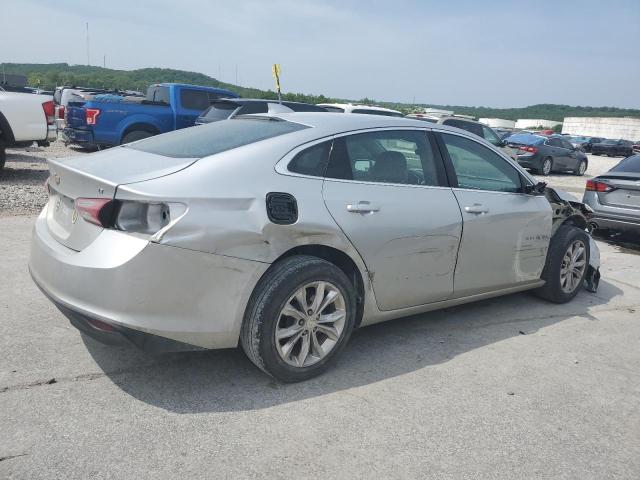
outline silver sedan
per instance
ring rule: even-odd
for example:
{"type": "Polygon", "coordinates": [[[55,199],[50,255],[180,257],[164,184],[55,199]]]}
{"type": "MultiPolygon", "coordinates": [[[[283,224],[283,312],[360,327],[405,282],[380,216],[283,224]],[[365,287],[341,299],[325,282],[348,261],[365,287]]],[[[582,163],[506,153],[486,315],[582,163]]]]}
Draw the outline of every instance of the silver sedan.
{"type": "Polygon", "coordinates": [[[287,113],[261,116],[246,116],[169,133],[79,158],[49,161],[49,202],[35,223],[29,269],[36,283],[79,330],[106,342],[127,341],[154,351],[241,347],[258,367],[282,381],[298,381],[320,374],[334,361],[355,328],[404,316],[526,290],[557,303],[570,301],[586,282],[593,291],[598,282],[597,248],[586,231],[588,210],[539,183],[498,149],[474,135],[451,127],[392,117],[319,113],[287,113]]]}

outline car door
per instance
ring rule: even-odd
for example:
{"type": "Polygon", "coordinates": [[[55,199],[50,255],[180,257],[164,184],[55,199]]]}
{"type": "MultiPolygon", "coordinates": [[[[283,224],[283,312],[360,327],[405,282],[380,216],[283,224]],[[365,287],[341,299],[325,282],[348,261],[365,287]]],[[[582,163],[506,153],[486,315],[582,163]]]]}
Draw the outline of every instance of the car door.
{"type": "Polygon", "coordinates": [[[566,148],[564,148],[561,139],[554,137],[549,139],[546,144],[553,148],[551,148],[552,155],[553,159],[553,170],[563,170],[567,168],[568,160],[568,152],[566,148]]]}
{"type": "Polygon", "coordinates": [[[566,151],[565,162],[565,169],[576,170],[580,161],[580,156],[579,158],[577,149],[573,147],[571,143],[564,139],[560,139],[562,146],[566,151]]]}
{"type": "Polygon", "coordinates": [[[443,163],[429,135],[424,129],[391,129],[335,137],[323,186],[323,194],[326,206],[334,219],[361,255],[368,269],[378,307],[382,310],[394,310],[447,299],[453,294],[453,278],[457,253],[461,234],[461,213],[455,197],[447,184],[443,163]]]}
{"type": "Polygon", "coordinates": [[[552,224],[551,207],[544,196],[536,196],[523,193],[524,176],[509,161],[490,148],[471,138],[451,133],[440,132],[437,137],[449,169],[453,190],[461,209],[463,220],[463,233],[455,272],[454,294],[456,298],[527,284],[539,280],[545,262],[552,224]]]}

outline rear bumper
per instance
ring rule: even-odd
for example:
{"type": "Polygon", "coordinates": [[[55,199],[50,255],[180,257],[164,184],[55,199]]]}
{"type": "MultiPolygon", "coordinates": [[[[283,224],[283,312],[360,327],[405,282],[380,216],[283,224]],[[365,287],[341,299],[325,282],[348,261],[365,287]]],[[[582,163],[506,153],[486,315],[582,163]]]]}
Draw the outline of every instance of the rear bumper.
{"type": "Polygon", "coordinates": [[[595,212],[590,219],[590,222],[595,224],[598,229],[608,229],[639,233],[640,233],[640,217],[635,218],[631,217],[603,214],[599,212],[595,212]]]}
{"type": "Polygon", "coordinates": [[[517,155],[517,161],[520,166],[527,168],[539,170],[541,167],[541,160],[537,154],[536,155],[526,156],[521,155],[517,155]]]}
{"type": "Polygon", "coordinates": [[[93,133],[91,130],[80,129],[76,129],[68,127],[63,130],[63,137],[65,141],[69,143],[80,144],[95,144],[95,141],[93,133]]]}
{"type": "Polygon", "coordinates": [[[57,139],[58,131],[57,125],[55,123],[52,125],[48,125],[47,128],[47,136],[46,141],[51,142],[55,141],[57,139]]]}
{"type": "Polygon", "coordinates": [[[228,348],[236,346],[246,305],[256,283],[269,265],[262,263],[157,244],[120,232],[105,230],[87,247],[79,252],[68,249],[56,241],[48,232],[45,209],[35,223],[29,266],[32,277],[41,290],[51,299],[76,326],[92,328],[91,320],[98,320],[114,327],[116,335],[104,337],[113,338],[119,335],[132,342],[140,332],[203,348],[228,348]]]}

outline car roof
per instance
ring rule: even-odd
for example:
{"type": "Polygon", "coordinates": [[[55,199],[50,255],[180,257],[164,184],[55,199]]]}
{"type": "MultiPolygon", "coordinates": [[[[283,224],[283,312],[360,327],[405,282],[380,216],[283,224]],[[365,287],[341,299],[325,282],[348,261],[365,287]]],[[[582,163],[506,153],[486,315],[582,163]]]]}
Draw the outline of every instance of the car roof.
{"type": "Polygon", "coordinates": [[[362,104],[342,103],[321,103],[316,106],[325,107],[333,107],[345,109],[347,108],[356,109],[367,109],[371,110],[388,112],[399,113],[403,113],[396,110],[391,109],[382,107],[366,105],[362,104]]]}
{"type": "MultiPolygon", "coordinates": [[[[339,134],[345,132],[381,128],[409,128],[432,129],[460,133],[466,136],[476,137],[467,131],[453,127],[425,122],[421,120],[415,120],[403,117],[395,117],[372,114],[361,114],[345,115],[328,112],[293,112],[289,113],[267,114],[257,114],[253,116],[270,117],[301,124],[313,127],[305,130],[309,137],[321,138],[325,136],[339,134]]],[[[250,114],[243,117],[250,117],[250,114]]]]}

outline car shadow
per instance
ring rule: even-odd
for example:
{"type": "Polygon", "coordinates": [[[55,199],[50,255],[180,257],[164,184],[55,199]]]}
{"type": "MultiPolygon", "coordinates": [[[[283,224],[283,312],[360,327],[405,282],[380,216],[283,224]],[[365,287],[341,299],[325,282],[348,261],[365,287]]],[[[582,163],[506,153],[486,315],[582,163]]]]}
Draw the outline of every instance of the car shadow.
{"type": "Polygon", "coordinates": [[[88,337],[82,338],[92,357],[115,385],[142,402],[176,413],[220,412],[262,409],[370,384],[447,362],[459,355],[520,335],[536,335],[540,330],[575,316],[594,319],[590,312],[595,308],[606,304],[624,292],[610,283],[603,281],[597,294],[582,292],[570,304],[556,305],[545,302],[528,293],[516,294],[434,312],[412,316],[356,330],[336,365],[322,376],[296,384],[283,384],[264,374],[249,361],[240,349],[200,351],[152,357],[133,348],[105,346],[88,337]]]}

